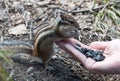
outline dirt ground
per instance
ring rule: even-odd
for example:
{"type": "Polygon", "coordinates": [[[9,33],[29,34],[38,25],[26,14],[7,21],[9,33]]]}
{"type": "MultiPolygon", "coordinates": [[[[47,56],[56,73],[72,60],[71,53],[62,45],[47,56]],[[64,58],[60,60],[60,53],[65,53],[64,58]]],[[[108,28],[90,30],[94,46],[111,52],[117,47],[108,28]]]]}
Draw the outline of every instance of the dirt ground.
{"type": "MultiPolygon", "coordinates": [[[[34,35],[34,32],[40,27],[44,27],[44,24],[47,25],[53,21],[56,16],[57,11],[60,10],[66,13],[70,14],[76,19],[80,26],[81,30],[81,32],[78,38],[75,39],[77,39],[81,42],[87,45],[88,45],[93,41],[98,41],[96,40],[103,41],[108,41],[116,38],[120,38],[120,34],[115,31],[110,32],[106,34],[102,35],[97,34],[97,32],[93,31],[94,27],[93,29],[94,16],[89,10],[87,5],[90,5],[90,1],[88,0],[85,2],[79,2],[79,0],[74,0],[73,2],[70,0],[40,0],[42,1],[36,0],[28,0],[30,1],[24,0],[17,0],[11,1],[13,0],[7,0],[3,1],[1,0],[0,5],[1,10],[0,11],[0,27],[1,41],[2,39],[2,35],[4,36],[4,40],[13,40],[11,39],[17,40],[21,40],[29,42],[33,45],[33,39],[31,35],[34,35]],[[23,28],[22,32],[14,32],[18,30],[16,30],[8,31],[11,29],[22,25],[22,28],[24,24],[26,28],[23,28]],[[31,28],[32,26],[33,30],[32,32],[31,28]],[[66,2],[64,1],[68,1],[68,3],[66,2]]],[[[15,81],[120,81],[120,75],[118,74],[105,74],[107,75],[101,74],[93,74],[88,71],[82,64],[78,62],[63,50],[56,46],[55,50],[57,50],[55,57],[58,57],[56,58],[50,59],[52,60],[48,63],[48,67],[52,69],[45,69],[45,68],[42,64],[35,62],[37,63],[23,63],[16,61],[11,61],[13,62],[9,65],[3,65],[3,66],[13,79],[15,81]]]]}

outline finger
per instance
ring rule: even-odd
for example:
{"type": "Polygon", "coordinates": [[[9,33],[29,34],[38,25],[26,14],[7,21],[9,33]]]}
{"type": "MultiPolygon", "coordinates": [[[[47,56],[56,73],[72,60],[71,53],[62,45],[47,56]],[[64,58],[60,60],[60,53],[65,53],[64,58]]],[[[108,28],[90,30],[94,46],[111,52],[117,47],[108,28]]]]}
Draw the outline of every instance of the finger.
{"type": "Polygon", "coordinates": [[[58,45],[66,51],[77,60],[83,63],[87,60],[86,56],[84,55],[73,47],[71,44],[62,42],[57,42],[58,45]]]}
{"type": "Polygon", "coordinates": [[[94,49],[102,50],[106,50],[104,49],[108,46],[109,42],[103,42],[95,41],[97,42],[92,42],[89,46],[94,49]]]}
{"type": "Polygon", "coordinates": [[[119,73],[118,70],[119,65],[120,67],[119,62],[118,64],[116,61],[112,61],[108,60],[113,58],[110,58],[106,59],[103,61],[96,62],[92,59],[90,58],[88,59],[87,60],[85,66],[88,70],[94,73],[98,73],[107,74],[114,73],[112,74],[117,73],[119,73]],[[117,63],[117,65],[115,64],[117,63]]]}
{"type": "MultiPolygon", "coordinates": [[[[67,43],[68,43],[74,46],[76,44],[78,44],[82,47],[86,48],[90,48],[90,47],[84,44],[77,40],[73,38],[69,38],[71,39],[62,40],[62,42],[67,43]]],[[[59,40],[58,42],[60,42],[59,40]]],[[[56,41],[56,43],[57,43],[57,42],[56,41]]]]}
{"type": "Polygon", "coordinates": [[[106,64],[105,66],[106,63],[103,61],[97,62],[96,63],[93,59],[89,58],[86,60],[87,61],[82,64],[86,67],[86,70],[87,68],[90,72],[95,73],[106,73],[107,69],[108,70],[106,66],[105,68],[106,64]]]}

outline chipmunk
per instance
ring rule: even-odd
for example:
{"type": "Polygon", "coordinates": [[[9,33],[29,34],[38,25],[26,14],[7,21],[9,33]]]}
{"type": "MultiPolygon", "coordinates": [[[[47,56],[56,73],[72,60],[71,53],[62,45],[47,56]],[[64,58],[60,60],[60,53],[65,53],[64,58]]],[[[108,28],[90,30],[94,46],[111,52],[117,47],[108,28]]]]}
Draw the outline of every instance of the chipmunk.
{"type": "MultiPolygon", "coordinates": [[[[65,39],[74,37],[78,36],[80,32],[79,33],[80,29],[79,31],[80,28],[79,25],[73,17],[64,13],[60,13],[57,17],[52,24],[37,31],[37,33],[35,35],[34,42],[34,46],[32,47],[31,45],[18,42],[17,45],[18,43],[20,47],[21,44],[21,48],[17,50],[20,50],[25,48],[25,51],[26,53],[30,53],[31,52],[33,56],[40,58],[45,66],[46,66],[49,61],[54,54],[55,54],[54,49],[54,43],[57,41],[65,39]],[[26,51],[27,50],[29,51],[26,51]]],[[[14,48],[14,44],[11,44],[10,45],[6,45],[8,46],[11,48],[12,45],[13,45],[14,48]]],[[[3,43],[0,43],[0,47],[2,44],[3,43]]],[[[24,51],[20,51],[23,52],[24,52],[24,51]]]]}
{"type": "Polygon", "coordinates": [[[62,13],[60,13],[60,14],[51,25],[42,29],[38,31],[35,37],[34,46],[33,55],[41,58],[44,64],[46,65],[47,63],[54,54],[55,53],[54,50],[54,42],[64,39],[69,38],[71,38],[79,35],[80,32],[79,31],[80,27],[79,29],[79,25],[74,18],[69,15],[62,13]]]}

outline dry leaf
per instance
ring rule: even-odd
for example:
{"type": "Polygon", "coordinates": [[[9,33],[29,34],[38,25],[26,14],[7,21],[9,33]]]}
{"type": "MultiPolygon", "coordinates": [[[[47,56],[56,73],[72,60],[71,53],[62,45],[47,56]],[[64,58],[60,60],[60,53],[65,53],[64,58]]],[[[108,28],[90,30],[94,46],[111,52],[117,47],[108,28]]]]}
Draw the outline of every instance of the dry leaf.
{"type": "Polygon", "coordinates": [[[16,35],[27,34],[27,30],[25,25],[24,24],[20,24],[8,30],[8,33],[11,34],[16,35]]]}
{"type": "Polygon", "coordinates": [[[66,5],[68,1],[69,0],[59,0],[59,1],[62,5],[66,5]]]}
{"type": "Polygon", "coordinates": [[[70,8],[70,9],[74,9],[74,8],[76,5],[72,2],[68,4],[70,8]]]}

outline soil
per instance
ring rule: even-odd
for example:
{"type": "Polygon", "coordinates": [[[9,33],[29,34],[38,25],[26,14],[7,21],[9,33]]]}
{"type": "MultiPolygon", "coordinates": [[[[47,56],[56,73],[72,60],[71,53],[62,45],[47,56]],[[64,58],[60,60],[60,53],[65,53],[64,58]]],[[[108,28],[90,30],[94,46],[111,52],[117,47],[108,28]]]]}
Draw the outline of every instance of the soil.
{"type": "MultiPolygon", "coordinates": [[[[57,51],[55,57],[56,58],[51,59],[49,63],[48,64],[48,68],[45,68],[42,64],[35,62],[37,63],[28,63],[28,64],[17,61],[12,60],[11,64],[7,65],[3,63],[3,66],[4,68],[13,79],[15,81],[120,81],[120,75],[118,74],[93,74],[86,69],[80,62],[78,62],[72,57],[67,53],[57,46],[56,45],[56,49],[57,51]]],[[[51,9],[51,6],[46,6],[48,5],[50,5],[46,2],[50,0],[44,0],[46,1],[45,4],[39,5],[40,9],[38,7],[38,5],[33,5],[32,1],[31,3],[26,1],[26,5],[20,4],[17,6],[17,2],[20,3],[23,1],[21,0],[19,1],[17,0],[12,1],[15,2],[15,6],[11,6],[12,3],[9,2],[9,17],[5,14],[1,14],[0,19],[1,26],[0,27],[2,29],[0,33],[4,35],[4,40],[10,40],[12,39],[17,40],[21,40],[29,42],[32,44],[33,40],[29,38],[29,33],[31,32],[27,32],[27,34],[21,34],[17,35],[13,34],[8,34],[9,27],[10,28],[12,28],[19,24],[24,23],[25,25],[25,20],[23,21],[24,20],[19,18],[22,18],[14,15],[17,15],[18,13],[22,14],[22,7],[24,7],[24,10],[31,12],[32,16],[30,18],[36,19],[36,20],[33,25],[33,26],[42,25],[41,23],[43,23],[45,24],[52,21],[56,15],[55,14],[57,13],[52,13],[52,18],[48,18],[50,17],[45,13],[50,14],[51,9]],[[13,21],[12,19],[13,18],[8,18],[12,16],[14,18],[16,17],[16,20],[13,21]],[[38,12],[34,10],[39,9],[39,10],[38,10],[40,14],[38,16],[38,12]],[[18,20],[21,20],[20,23],[18,20]],[[42,12],[42,17],[41,15],[42,12]],[[2,16],[5,15],[4,17],[2,16]]],[[[76,38],[76,39],[85,44],[88,45],[92,42],[95,41],[107,41],[111,40],[115,38],[119,38],[119,32],[118,34],[114,33],[117,31],[113,31],[106,34],[106,33],[102,35],[97,33],[98,32],[93,32],[93,22],[94,18],[93,14],[92,14],[88,12],[83,12],[85,13],[72,13],[72,15],[78,22],[80,26],[81,30],[81,32],[78,38],[76,38]]],[[[4,1],[0,5],[3,11],[7,9],[3,6],[5,6],[4,1]]],[[[89,2],[89,0],[88,1],[88,2],[80,7],[83,8],[83,9],[87,7],[86,4],[90,3],[89,2]]],[[[61,6],[62,5],[58,4],[58,0],[54,0],[56,4],[51,5],[54,7],[57,4],[61,6]]],[[[77,2],[80,0],[74,0],[77,2]]],[[[30,27],[28,27],[28,30],[30,30],[30,27]]],[[[34,32],[37,30],[34,30],[33,33],[34,35],[34,32]]],[[[66,6],[67,2],[65,5],[65,9],[66,7],[66,6]]],[[[38,2],[40,1],[36,0],[34,1],[38,1],[38,2]]],[[[53,8],[52,12],[54,10],[53,8]]]]}

